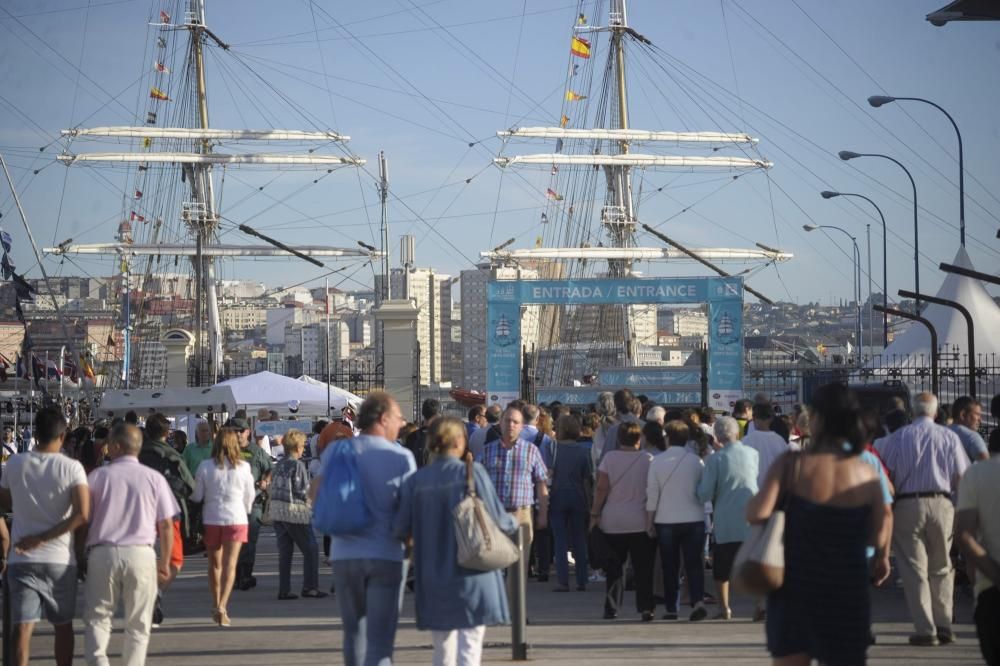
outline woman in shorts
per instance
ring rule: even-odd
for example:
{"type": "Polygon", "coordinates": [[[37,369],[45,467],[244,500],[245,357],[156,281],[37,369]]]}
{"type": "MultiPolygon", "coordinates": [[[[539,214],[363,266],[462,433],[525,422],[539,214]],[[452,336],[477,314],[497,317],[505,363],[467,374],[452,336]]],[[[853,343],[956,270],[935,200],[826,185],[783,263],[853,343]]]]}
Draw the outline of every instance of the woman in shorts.
{"type": "Polygon", "coordinates": [[[242,460],[238,435],[234,429],[224,427],[214,439],[211,457],[201,462],[196,473],[196,485],[191,500],[203,503],[204,543],[209,553],[209,586],[213,601],[213,621],[220,626],[230,627],[227,605],[234,584],[237,559],[242,545],[248,541],[248,515],[251,511],[255,495],[254,481],[249,465],[242,460]]]}

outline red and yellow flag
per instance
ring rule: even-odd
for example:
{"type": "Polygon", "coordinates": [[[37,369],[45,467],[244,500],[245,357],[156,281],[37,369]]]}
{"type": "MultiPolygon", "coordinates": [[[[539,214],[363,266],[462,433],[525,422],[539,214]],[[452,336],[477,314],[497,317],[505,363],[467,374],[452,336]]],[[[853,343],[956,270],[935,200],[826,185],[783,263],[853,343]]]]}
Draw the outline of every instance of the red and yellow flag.
{"type": "Polygon", "coordinates": [[[565,96],[566,101],[578,101],[588,98],[584,95],[581,95],[571,90],[567,90],[565,96]]]}
{"type": "Polygon", "coordinates": [[[570,120],[569,116],[563,115],[562,114],[559,124],[560,128],[566,128],[570,120]]]}
{"type": "Polygon", "coordinates": [[[571,43],[571,54],[577,57],[588,59],[591,55],[591,45],[589,41],[580,37],[573,36],[571,43]]]}
{"type": "Polygon", "coordinates": [[[164,101],[169,101],[169,98],[167,94],[156,87],[152,87],[150,90],[150,97],[157,100],[164,101]]]}

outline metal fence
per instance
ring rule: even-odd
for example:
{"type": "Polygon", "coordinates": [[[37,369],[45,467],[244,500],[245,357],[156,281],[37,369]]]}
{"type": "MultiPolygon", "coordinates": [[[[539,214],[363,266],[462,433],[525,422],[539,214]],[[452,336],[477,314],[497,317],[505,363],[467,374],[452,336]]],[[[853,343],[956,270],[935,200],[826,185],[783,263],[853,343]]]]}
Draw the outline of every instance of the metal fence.
{"type": "MultiPolygon", "coordinates": [[[[304,363],[293,360],[288,361],[259,359],[226,361],[223,375],[219,377],[219,381],[251,375],[264,371],[295,378],[307,375],[317,380],[324,381],[362,397],[375,390],[384,389],[384,376],[382,364],[373,362],[368,359],[351,359],[330,365],[329,372],[323,363],[304,363]]],[[[196,385],[196,370],[192,364],[188,371],[189,385],[196,385]]]]}
{"type": "Polygon", "coordinates": [[[963,395],[975,395],[982,403],[988,403],[992,396],[1000,393],[1000,357],[996,354],[976,354],[971,369],[968,355],[957,351],[941,350],[933,360],[929,355],[901,357],[890,355],[878,355],[861,357],[844,357],[816,362],[807,362],[793,356],[779,357],[751,357],[746,361],[744,371],[744,392],[749,398],[758,393],[766,393],[772,401],[783,406],[808,402],[814,390],[824,384],[837,381],[863,387],[890,386],[906,387],[911,395],[925,390],[937,393],[941,405],[946,405],[963,395]],[[936,362],[937,368],[936,378],[933,369],[936,362]]]}

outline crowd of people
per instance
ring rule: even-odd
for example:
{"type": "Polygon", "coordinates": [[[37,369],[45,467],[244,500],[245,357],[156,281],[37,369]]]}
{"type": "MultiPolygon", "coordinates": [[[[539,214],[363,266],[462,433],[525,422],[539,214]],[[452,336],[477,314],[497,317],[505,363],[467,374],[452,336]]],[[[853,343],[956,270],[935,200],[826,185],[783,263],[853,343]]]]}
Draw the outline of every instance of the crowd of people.
{"type": "MultiPolygon", "coordinates": [[[[470,569],[459,565],[454,509],[473,491],[489,518],[519,546],[523,576],[545,584],[554,568],[553,592],[568,593],[604,583],[603,618],[611,621],[626,613],[625,592],[634,590],[634,610],[641,622],[680,620],[731,620],[740,549],[753,530],[781,510],[785,520],[783,585],[754,602],[753,620],[764,623],[768,650],[781,663],[863,664],[871,643],[871,589],[898,573],[914,628],[909,644],[928,647],[952,642],[956,561],[975,587],[977,631],[986,663],[1000,664],[1000,428],[982,439],[980,403],[961,397],[946,410],[927,392],[880,412],[862,407],[848,388],[832,383],[817,390],[810,404],[781,415],[764,395],[736,402],[730,414],[655,405],[626,389],[604,394],[587,409],[522,402],[471,408],[466,420],[444,415],[436,399],[422,402],[420,424],[407,424],[393,396],[377,391],[337,421],[316,423],[310,434],[292,429],[272,438],[255,431],[242,410],[223,423],[198,421],[191,441],[158,413],[142,422],[133,414],[96,427],[71,429],[61,408],[41,409],[35,416],[32,447],[14,446],[0,476],[0,505],[14,512],[12,535],[0,524],[15,635],[15,662],[27,664],[33,627],[43,616],[55,626],[55,661],[70,664],[74,648],[72,625],[78,580],[84,581],[85,654],[89,663],[106,665],[112,615],[121,603],[125,615],[124,664],[143,664],[152,627],[164,621],[161,599],[190,556],[206,551],[211,622],[228,628],[232,590],[252,590],[260,526],[272,525],[279,556],[278,601],[324,597],[319,566],[329,563],[343,630],[343,661],[352,665],[391,663],[404,587],[414,590],[417,628],[432,632],[435,664],[479,664],[486,626],[509,623],[515,577],[511,571],[470,569]],[[347,451],[363,495],[365,523],[353,533],[317,534],[313,516],[335,457],[347,451]],[[294,550],[302,553],[302,587],[291,591],[294,550]]],[[[257,421],[276,420],[277,414],[262,409],[257,421]]]]}

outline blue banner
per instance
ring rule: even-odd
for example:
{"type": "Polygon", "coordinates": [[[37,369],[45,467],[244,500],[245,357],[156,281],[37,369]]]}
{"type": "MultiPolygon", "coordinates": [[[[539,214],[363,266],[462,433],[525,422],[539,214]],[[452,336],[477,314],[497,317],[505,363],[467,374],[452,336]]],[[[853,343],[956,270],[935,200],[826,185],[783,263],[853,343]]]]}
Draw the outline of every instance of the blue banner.
{"type": "MultiPolygon", "coordinates": [[[[490,402],[502,402],[520,394],[521,376],[520,307],[525,304],[584,305],[610,304],[708,304],[709,334],[708,359],[708,404],[728,410],[733,401],[742,397],[743,345],[742,325],[743,281],[741,277],[721,277],[704,277],[546,280],[496,280],[488,283],[487,386],[490,402]]],[[[687,368],[682,374],[657,368],[601,370],[602,385],[648,386],[652,389],[673,386],[676,390],[643,391],[655,401],[665,404],[700,404],[700,391],[682,389],[700,384],[700,373],[687,368]]],[[[602,389],[595,386],[583,388],[555,387],[539,389],[537,399],[549,403],[562,391],[565,397],[574,396],[574,404],[585,404],[602,389]]]]}

